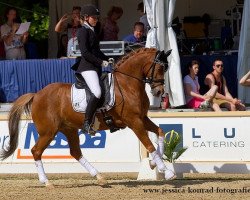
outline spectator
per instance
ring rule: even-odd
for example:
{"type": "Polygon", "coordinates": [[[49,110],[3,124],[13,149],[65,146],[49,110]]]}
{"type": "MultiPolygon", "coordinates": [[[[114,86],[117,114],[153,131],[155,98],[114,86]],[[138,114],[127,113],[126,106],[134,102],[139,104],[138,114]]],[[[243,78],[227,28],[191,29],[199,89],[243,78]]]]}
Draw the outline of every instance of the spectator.
{"type": "Polygon", "coordinates": [[[205,84],[209,86],[210,88],[216,85],[218,86],[218,90],[215,97],[213,102],[218,104],[220,107],[224,107],[231,111],[242,110],[240,111],[246,110],[245,105],[240,102],[242,101],[236,98],[233,98],[228,89],[225,77],[222,75],[224,66],[223,65],[223,61],[220,59],[216,59],[213,63],[213,72],[207,75],[205,79],[205,84]]]}
{"type": "Polygon", "coordinates": [[[249,73],[247,73],[243,76],[239,82],[242,86],[250,86],[250,71],[247,72],[249,73]]]}
{"type": "Polygon", "coordinates": [[[213,98],[214,98],[218,89],[218,87],[214,85],[211,88],[204,96],[199,93],[200,87],[197,74],[198,74],[199,69],[199,65],[198,61],[194,60],[188,64],[188,68],[189,72],[184,78],[184,89],[187,105],[190,108],[205,108],[210,107],[215,111],[221,111],[219,105],[213,102],[213,98]]]}
{"type": "Polygon", "coordinates": [[[62,34],[60,38],[59,48],[57,57],[59,58],[63,57],[67,57],[67,50],[68,38],[67,34],[62,34]]]}
{"type": "Polygon", "coordinates": [[[4,42],[5,51],[6,55],[6,59],[25,59],[26,57],[25,48],[24,50],[24,45],[27,41],[28,37],[28,32],[23,33],[25,34],[19,35],[15,34],[21,24],[15,22],[18,18],[17,15],[17,11],[15,7],[10,7],[6,9],[5,16],[6,23],[5,24],[1,26],[1,37],[4,42]]]}
{"type": "MultiPolygon", "coordinates": [[[[4,43],[1,36],[1,31],[0,33],[0,60],[5,59],[5,52],[4,47],[4,43]]],[[[1,30],[1,26],[0,24],[0,28],[1,30]]]]}
{"type": "Polygon", "coordinates": [[[145,41],[146,39],[144,35],[143,36],[144,32],[144,24],[141,22],[137,22],[134,24],[133,33],[134,34],[131,34],[123,38],[123,41],[130,43],[141,43],[145,41]]]}
{"type": "Polygon", "coordinates": [[[143,23],[144,25],[144,36],[146,36],[148,31],[150,28],[150,26],[148,22],[146,12],[144,12],[144,6],[143,2],[142,2],[138,4],[137,10],[139,13],[140,17],[139,21],[143,23]]]}
{"type": "Polygon", "coordinates": [[[74,56],[74,52],[76,49],[77,44],[78,46],[77,34],[79,30],[80,27],[81,29],[80,15],[81,11],[81,7],[78,6],[74,6],[72,10],[72,11],[71,15],[65,14],[63,16],[56,25],[55,30],[56,32],[61,33],[67,34],[68,38],[67,47],[67,57],[74,56]],[[70,19],[70,23],[69,21],[70,19]]]}
{"type": "Polygon", "coordinates": [[[123,14],[123,9],[120,7],[112,6],[107,15],[107,18],[104,19],[102,23],[102,29],[100,39],[104,41],[114,41],[118,40],[118,38],[119,28],[117,24],[117,20],[120,19],[123,14]]]}

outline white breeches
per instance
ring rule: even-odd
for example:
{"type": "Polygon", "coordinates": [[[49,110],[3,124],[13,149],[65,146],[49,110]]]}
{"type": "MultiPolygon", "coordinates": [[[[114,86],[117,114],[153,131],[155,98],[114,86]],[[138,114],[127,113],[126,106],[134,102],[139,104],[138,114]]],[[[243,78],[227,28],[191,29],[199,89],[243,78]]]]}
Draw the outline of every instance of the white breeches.
{"type": "Polygon", "coordinates": [[[99,78],[97,72],[93,70],[89,71],[85,71],[81,72],[81,74],[85,80],[92,93],[93,93],[96,98],[100,99],[101,95],[101,88],[99,82],[99,78]]]}

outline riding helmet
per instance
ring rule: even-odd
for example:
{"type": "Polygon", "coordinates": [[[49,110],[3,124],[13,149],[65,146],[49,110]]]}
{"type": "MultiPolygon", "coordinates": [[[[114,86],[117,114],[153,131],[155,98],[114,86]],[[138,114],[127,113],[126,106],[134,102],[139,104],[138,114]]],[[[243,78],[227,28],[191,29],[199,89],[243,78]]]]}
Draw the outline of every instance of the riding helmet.
{"type": "Polygon", "coordinates": [[[91,5],[86,5],[82,7],[82,15],[85,16],[91,16],[100,15],[100,12],[99,11],[95,6],[91,5]]]}

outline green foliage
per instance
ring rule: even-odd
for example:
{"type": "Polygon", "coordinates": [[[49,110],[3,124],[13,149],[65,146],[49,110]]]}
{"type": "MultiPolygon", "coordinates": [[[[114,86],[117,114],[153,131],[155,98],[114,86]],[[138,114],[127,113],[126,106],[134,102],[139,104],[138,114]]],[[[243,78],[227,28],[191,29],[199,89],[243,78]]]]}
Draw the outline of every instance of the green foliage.
{"type": "Polygon", "coordinates": [[[174,163],[187,149],[187,147],[181,147],[181,143],[182,139],[180,135],[176,131],[172,130],[171,131],[166,133],[164,142],[165,144],[164,148],[164,152],[163,159],[169,161],[170,163],[174,163]]]}
{"type": "Polygon", "coordinates": [[[32,13],[28,12],[23,12],[23,14],[21,16],[22,22],[29,21],[31,22],[31,25],[29,30],[29,34],[31,38],[38,41],[41,40],[48,38],[49,21],[48,10],[47,8],[43,8],[38,5],[39,4],[34,4],[32,9],[33,11],[32,13]]]}

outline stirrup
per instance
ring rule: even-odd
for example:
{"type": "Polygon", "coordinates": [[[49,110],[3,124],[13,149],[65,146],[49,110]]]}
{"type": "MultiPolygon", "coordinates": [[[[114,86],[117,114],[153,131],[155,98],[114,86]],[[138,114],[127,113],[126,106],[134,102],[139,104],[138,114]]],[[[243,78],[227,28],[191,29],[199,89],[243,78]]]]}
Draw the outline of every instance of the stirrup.
{"type": "Polygon", "coordinates": [[[101,109],[101,111],[103,115],[103,119],[105,123],[109,128],[111,133],[115,132],[119,130],[120,130],[120,128],[115,126],[114,121],[112,116],[108,115],[106,110],[105,109],[101,109]]]}
{"type": "Polygon", "coordinates": [[[87,133],[94,136],[96,133],[96,132],[91,126],[88,122],[84,122],[82,129],[83,134],[84,133],[87,133]]]}

